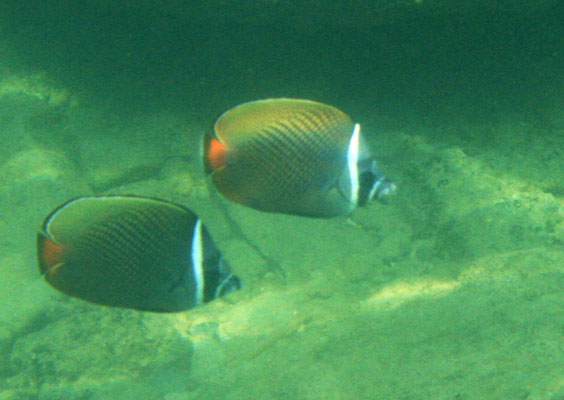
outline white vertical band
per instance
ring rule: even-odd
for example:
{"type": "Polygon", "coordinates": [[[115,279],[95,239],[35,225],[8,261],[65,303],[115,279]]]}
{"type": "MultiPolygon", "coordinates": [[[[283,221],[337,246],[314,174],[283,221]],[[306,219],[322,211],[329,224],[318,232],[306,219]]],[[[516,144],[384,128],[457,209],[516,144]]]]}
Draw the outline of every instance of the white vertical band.
{"type": "Polygon", "coordinates": [[[356,206],[358,204],[359,186],[358,161],[359,156],[360,140],[360,125],[356,123],[352,134],[347,154],[347,158],[348,168],[350,176],[350,184],[351,188],[350,199],[351,203],[356,206]]]}
{"type": "Polygon", "coordinates": [[[203,252],[201,221],[198,219],[195,225],[193,233],[192,247],[191,247],[193,270],[195,285],[195,305],[200,305],[203,303],[204,295],[204,291],[203,252]]]}

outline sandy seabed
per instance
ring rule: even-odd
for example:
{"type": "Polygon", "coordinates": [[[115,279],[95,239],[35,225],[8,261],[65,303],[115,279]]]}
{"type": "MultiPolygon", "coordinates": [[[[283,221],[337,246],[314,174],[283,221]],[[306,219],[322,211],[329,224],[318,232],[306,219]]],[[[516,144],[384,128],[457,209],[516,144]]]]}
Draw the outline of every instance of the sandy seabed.
{"type": "MultiPolygon", "coordinates": [[[[344,218],[317,220],[266,214],[225,203],[244,233],[285,270],[284,278],[243,240],[232,233],[210,194],[198,166],[198,140],[205,127],[174,114],[117,117],[83,107],[69,94],[23,78],[12,78],[0,86],[0,205],[0,263],[2,302],[0,324],[0,400],[39,399],[416,399],[564,399],[564,166],[564,124],[550,129],[510,118],[493,126],[463,125],[466,137],[495,135],[497,142],[436,143],[426,131],[369,132],[368,137],[388,175],[398,184],[399,192],[384,205],[375,203],[344,218]],[[199,212],[244,285],[243,290],[198,309],[169,316],[100,307],[68,298],[52,290],[37,274],[34,240],[44,216],[57,205],[71,197],[102,193],[149,195],[181,203],[199,212]]],[[[378,126],[376,121],[362,121],[367,127],[378,126]]]]}

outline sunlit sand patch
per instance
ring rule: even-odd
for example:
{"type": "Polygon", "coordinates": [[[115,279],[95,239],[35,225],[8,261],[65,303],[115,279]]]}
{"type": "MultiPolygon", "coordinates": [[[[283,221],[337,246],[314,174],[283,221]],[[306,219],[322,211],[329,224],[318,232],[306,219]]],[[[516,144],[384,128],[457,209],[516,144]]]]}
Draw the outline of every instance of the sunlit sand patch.
{"type": "Polygon", "coordinates": [[[541,275],[547,272],[561,270],[562,250],[549,250],[543,248],[513,251],[480,258],[473,262],[460,274],[456,280],[435,280],[429,279],[413,282],[399,282],[386,286],[369,297],[362,304],[362,308],[370,310],[387,310],[394,309],[410,301],[425,298],[437,298],[446,296],[454,290],[465,284],[482,281],[508,281],[517,280],[530,275],[541,275]]]}
{"type": "Polygon", "coordinates": [[[530,249],[513,251],[480,258],[474,262],[459,276],[459,280],[466,282],[484,280],[515,280],[534,275],[541,275],[548,272],[555,271],[562,271],[562,260],[563,254],[562,250],[557,248],[551,249],[544,247],[530,249]]]}
{"type": "Polygon", "coordinates": [[[235,307],[220,301],[204,307],[200,310],[190,313],[183,313],[173,316],[173,324],[178,331],[196,343],[211,340],[228,341],[232,339],[273,335],[278,336],[291,333],[299,330],[301,325],[309,318],[310,312],[298,303],[305,301],[301,295],[290,295],[286,292],[277,290],[258,295],[247,300],[238,301],[235,307]]]}
{"type": "Polygon", "coordinates": [[[289,295],[285,290],[273,289],[261,294],[238,300],[234,306],[220,300],[190,312],[171,315],[171,324],[176,331],[192,343],[194,351],[191,360],[193,379],[206,378],[211,372],[259,357],[282,340],[293,336],[303,331],[312,317],[313,311],[308,307],[303,295],[295,291],[289,295]]]}
{"type": "Polygon", "coordinates": [[[5,185],[18,183],[26,180],[39,179],[56,180],[65,177],[72,177],[74,181],[79,181],[79,176],[76,172],[76,167],[61,153],[39,149],[32,149],[19,152],[15,154],[0,166],[0,176],[5,185]]]}
{"type": "Polygon", "coordinates": [[[388,286],[380,290],[371,296],[362,303],[363,308],[386,310],[394,309],[409,301],[412,301],[424,297],[442,297],[447,295],[453,290],[459,286],[461,282],[455,281],[422,280],[417,282],[399,282],[388,286]]]}

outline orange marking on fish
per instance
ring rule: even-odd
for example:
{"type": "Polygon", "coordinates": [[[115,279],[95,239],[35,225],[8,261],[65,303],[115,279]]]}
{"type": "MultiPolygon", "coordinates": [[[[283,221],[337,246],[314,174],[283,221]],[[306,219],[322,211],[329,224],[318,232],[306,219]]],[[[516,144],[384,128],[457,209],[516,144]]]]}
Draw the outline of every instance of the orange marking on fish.
{"type": "Polygon", "coordinates": [[[209,144],[208,153],[208,157],[210,165],[213,170],[224,167],[227,161],[227,154],[228,148],[222,143],[218,140],[214,138],[210,140],[209,144]]]}
{"type": "Polygon", "coordinates": [[[43,244],[42,258],[46,266],[49,268],[53,266],[62,262],[64,246],[58,244],[51,240],[51,239],[46,238],[43,244]]]}

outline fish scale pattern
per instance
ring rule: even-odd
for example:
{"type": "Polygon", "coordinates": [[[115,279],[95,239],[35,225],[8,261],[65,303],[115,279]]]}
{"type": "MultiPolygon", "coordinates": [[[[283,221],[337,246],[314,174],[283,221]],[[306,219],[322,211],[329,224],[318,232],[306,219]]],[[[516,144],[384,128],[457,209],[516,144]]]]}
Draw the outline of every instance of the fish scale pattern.
{"type": "Polygon", "coordinates": [[[190,254],[193,230],[197,217],[185,208],[173,206],[163,207],[163,203],[129,200],[130,208],[117,213],[110,218],[103,214],[93,215],[89,222],[75,226],[72,243],[65,246],[65,262],[63,275],[56,273],[48,277],[49,282],[64,292],[95,302],[109,302],[116,305],[130,306],[141,304],[148,298],[159,293],[168,293],[184,281],[186,269],[192,269],[190,254]]]}
{"type": "Polygon", "coordinates": [[[214,176],[215,183],[226,197],[264,211],[282,212],[300,214],[311,214],[316,199],[322,198],[325,192],[336,186],[338,181],[346,166],[346,153],[353,127],[351,119],[338,109],[323,104],[310,102],[297,102],[279,107],[276,111],[253,108],[247,113],[238,111],[232,115],[225,114],[226,122],[219,120],[220,131],[217,135],[228,143],[235,143],[226,168],[214,176]],[[236,118],[248,119],[241,122],[230,122],[236,118]],[[234,138],[230,136],[232,129],[234,138]]]}

